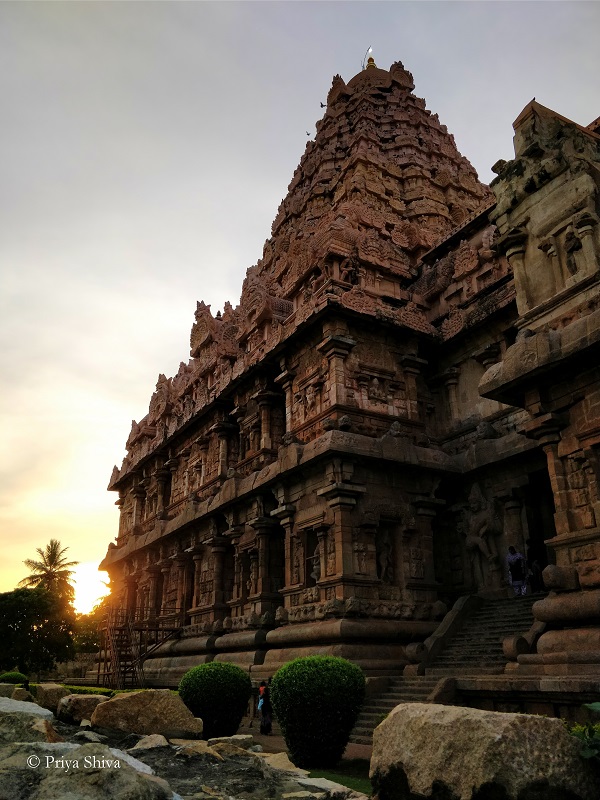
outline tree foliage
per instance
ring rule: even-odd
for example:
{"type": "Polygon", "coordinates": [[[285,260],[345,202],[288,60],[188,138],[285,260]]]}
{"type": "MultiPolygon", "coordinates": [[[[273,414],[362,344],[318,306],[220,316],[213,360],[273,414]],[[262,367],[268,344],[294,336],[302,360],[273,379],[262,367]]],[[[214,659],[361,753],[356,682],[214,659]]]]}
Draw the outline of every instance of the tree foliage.
{"type": "Polygon", "coordinates": [[[101,599],[88,614],[84,614],[78,615],[75,623],[74,634],[74,644],[76,652],[86,653],[97,652],[100,648],[100,625],[104,619],[110,606],[112,599],[110,595],[101,599]]]}
{"type": "Polygon", "coordinates": [[[74,614],[72,608],[59,596],[42,587],[33,589],[19,588],[14,591],[0,594],[0,641],[3,645],[0,649],[0,669],[10,669],[17,667],[19,671],[26,674],[51,669],[57,661],[65,660],[73,657],[72,633],[74,622],[74,614]]]}
{"type": "Polygon", "coordinates": [[[309,768],[334,766],[342,756],[362,703],[365,691],[365,678],[360,668],[345,659],[331,656],[310,656],[296,659],[280,668],[273,677],[271,687],[271,697],[276,717],[280,725],[292,760],[298,767],[309,768]]]}
{"type": "Polygon", "coordinates": [[[203,739],[223,736],[235,735],[247,709],[251,691],[251,681],[249,675],[237,665],[225,662],[210,662],[191,668],[182,678],[179,687],[179,693],[181,698],[195,716],[200,717],[203,721],[203,739]]]}
{"type": "Polygon", "coordinates": [[[19,582],[19,586],[27,588],[41,587],[53,593],[67,603],[72,603],[74,596],[74,590],[70,581],[74,573],[71,567],[78,565],[77,561],[68,561],[65,557],[68,547],[63,548],[58,540],[52,538],[45,549],[37,548],[37,552],[41,560],[26,559],[24,563],[32,573],[19,582]]]}

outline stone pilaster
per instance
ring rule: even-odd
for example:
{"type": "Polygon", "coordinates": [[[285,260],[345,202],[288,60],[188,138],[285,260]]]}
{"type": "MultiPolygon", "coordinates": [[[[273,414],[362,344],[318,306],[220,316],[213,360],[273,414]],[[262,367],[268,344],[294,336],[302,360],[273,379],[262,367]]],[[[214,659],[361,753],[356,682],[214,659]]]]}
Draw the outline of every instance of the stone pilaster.
{"type": "Polygon", "coordinates": [[[317,346],[317,350],[327,357],[329,364],[329,379],[328,383],[329,395],[329,406],[342,405],[346,404],[346,371],[345,362],[348,355],[357,342],[348,336],[333,333],[326,336],[317,346]]]}
{"type": "Polygon", "coordinates": [[[413,503],[416,514],[417,537],[407,543],[409,564],[409,581],[408,585],[412,590],[416,599],[425,602],[434,602],[437,598],[437,591],[438,585],[435,579],[435,573],[433,547],[433,532],[432,525],[441,508],[445,507],[445,501],[431,497],[417,497],[413,503]]]}
{"type": "Polygon", "coordinates": [[[427,361],[414,355],[404,355],[401,360],[405,378],[406,386],[407,410],[409,418],[415,420],[419,420],[418,391],[417,380],[423,368],[427,365],[427,361]]]}
{"type": "Polygon", "coordinates": [[[317,531],[318,538],[321,543],[320,551],[321,559],[321,577],[318,585],[326,583],[338,585],[342,584],[343,588],[339,590],[344,597],[353,595],[353,586],[345,585],[348,578],[352,581],[355,577],[354,530],[357,523],[356,514],[356,507],[359,497],[366,492],[366,486],[341,481],[330,484],[317,491],[317,495],[325,499],[333,516],[333,524],[320,527],[317,531]],[[329,537],[332,537],[332,545],[329,537]]]}
{"type": "Polygon", "coordinates": [[[281,386],[285,393],[285,432],[287,433],[291,431],[292,424],[293,404],[293,394],[292,390],[293,382],[296,373],[285,369],[285,365],[282,364],[283,371],[275,379],[275,383],[281,386]]]}
{"type": "Polygon", "coordinates": [[[448,405],[450,410],[450,419],[453,421],[460,419],[460,411],[457,391],[459,376],[460,372],[458,368],[453,367],[445,371],[443,375],[444,386],[446,387],[448,401],[448,405]]]}

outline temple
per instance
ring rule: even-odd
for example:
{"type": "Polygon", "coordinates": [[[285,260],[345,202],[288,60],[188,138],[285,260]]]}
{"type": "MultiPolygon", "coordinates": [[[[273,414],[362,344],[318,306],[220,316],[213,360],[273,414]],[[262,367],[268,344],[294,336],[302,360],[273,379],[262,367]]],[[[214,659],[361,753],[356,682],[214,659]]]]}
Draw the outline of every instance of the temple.
{"type": "Polygon", "coordinates": [[[530,633],[506,643],[504,676],[598,675],[600,668],[600,262],[600,123],[583,127],[532,101],[515,120],[515,160],[496,163],[491,187],[483,185],[443,124],[413,92],[413,78],[399,61],[383,71],[372,60],[350,82],[334,77],[325,111],[293,177],[259,261],[247,271],[239,305],[214,314],[198,301],[190,341],[190,355],[173,378],[160,375],[146,415],[132,426],[122,467],[113,470],[108,489],[119,493],[120,529],[101,566],[110,573],[114,601],[137,628],[176,631],[146,655],[143,672],[149,685],[173,686],[190,666],[216,659],[235,662],[262,679],[296,656],[324,652],[352,659],[370,676],[422,674],[469,596],[484,602],[509,598],[504,559],[511,544],[542,569],[548,593],[534,605],[530,633]]]}

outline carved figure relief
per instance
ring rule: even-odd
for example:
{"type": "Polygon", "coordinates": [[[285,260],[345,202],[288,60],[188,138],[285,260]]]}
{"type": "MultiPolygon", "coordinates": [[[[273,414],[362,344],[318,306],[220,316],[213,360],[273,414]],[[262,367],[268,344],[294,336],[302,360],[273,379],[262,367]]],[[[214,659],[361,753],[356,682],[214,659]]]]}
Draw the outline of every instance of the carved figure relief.
{"type": "Polygon", "coordinates": [[[298,537],[292,537],[291,541],[292,559],[291,580],[293,584],[298,584],[302,582],[302,567],[304,560],[304,548],[303,544],[298,537]]]}
{"type": "Polygon", "coordinates": [[[495,539],[501,532],[500,524],[494,509],[493,502],[486,499],[478,483],[474,483],[469,494],[468,507],[464,512],[463,529],[466,535],[465,546],[470,558],[472,575],[476,588],[497,588],[501,585],[502,577],[498,554],[495,539]]]}
{"type": "Polygon", "coordinates": [[[327,576],[335,575],[336,570],[336,553],[335,536],[331,531],[326,538],[327,546],[326,572],[327,576]]]}
{"type": "Polygon", "coordinates": [[[321,576],[321,542],[317,543],[317,544],[312,557],[312,570],[309,576],[316,582],[320,580],[321,576]]]}
{"type": "Polygon", "coordinates": [[[392,584],[394,580],[393,554],[393,545],[389,529],[385,528],[379,531],[376,538],[377,556],[377,570],[379,579],[384,583],[392,584]]]}

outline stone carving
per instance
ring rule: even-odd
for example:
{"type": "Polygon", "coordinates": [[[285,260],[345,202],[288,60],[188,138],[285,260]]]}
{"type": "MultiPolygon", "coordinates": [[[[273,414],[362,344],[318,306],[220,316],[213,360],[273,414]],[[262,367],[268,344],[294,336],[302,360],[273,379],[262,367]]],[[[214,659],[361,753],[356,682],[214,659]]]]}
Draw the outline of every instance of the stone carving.
{"type": "Polygon", "coordinates": [[[334,575],[336,571],[336,553],[335,538],[333,533],[329,533],[326,539],[326,545],[327,549],[326,558],[326,575],[329,576],[334,575]]]}
{"type": "Polygon", "coordinates": [[[393,545],[390,533],[388,529],[385,528],[379,532],[377,538],[377,554],[378,576],[382,583],[392,583],[394,579],[394,574],[393,559],[394,555],[393,550],[393,545]]]}
{"type": "Polygon", "coordinates": [[[462,525],[465,536],[465,544],[470,560],[473,580],[476,586],[480,589],[487,587],[498,587],[502,579],[501,569],[495,539],[502,533],[500,523],[494,509],[493,502],[486,499],[478,483],[474,483],[471,488],[468,501],[468,507],[464,512],[462,525]]]}
{"type": "Polygon", "coordinates": [[[321,577],[321,554],[322,546],[320,541],[316,546],[312,558],[313,567],[310,576],[315,582],[319,581],[321,577]]]}

